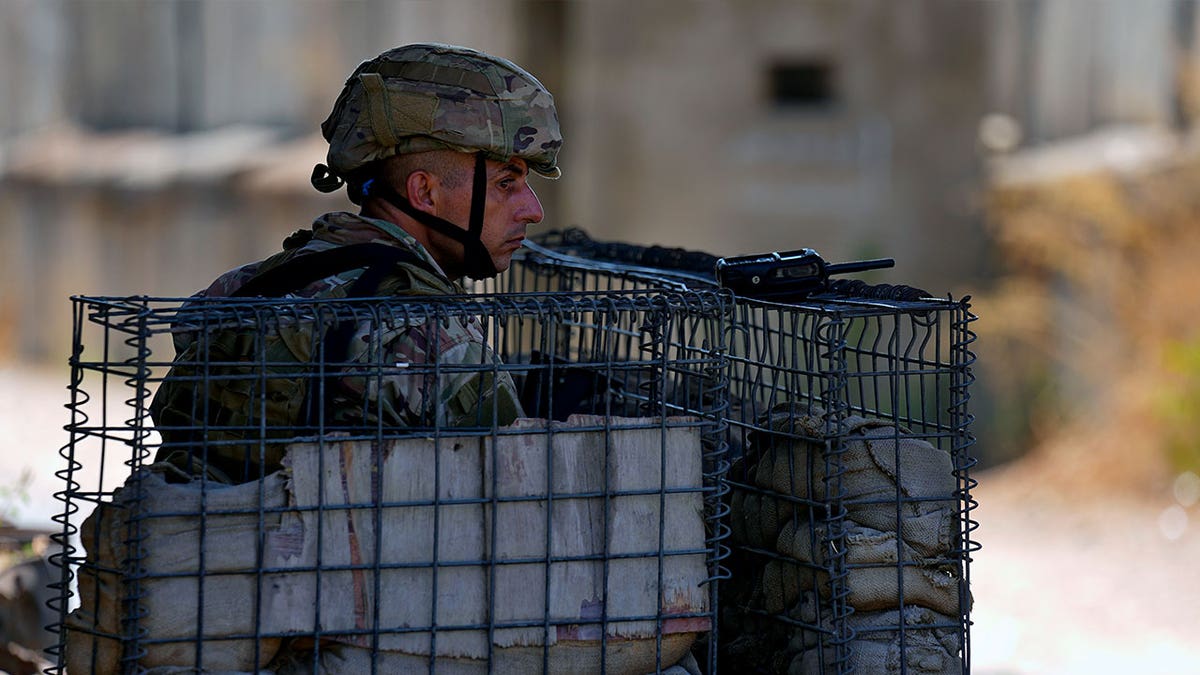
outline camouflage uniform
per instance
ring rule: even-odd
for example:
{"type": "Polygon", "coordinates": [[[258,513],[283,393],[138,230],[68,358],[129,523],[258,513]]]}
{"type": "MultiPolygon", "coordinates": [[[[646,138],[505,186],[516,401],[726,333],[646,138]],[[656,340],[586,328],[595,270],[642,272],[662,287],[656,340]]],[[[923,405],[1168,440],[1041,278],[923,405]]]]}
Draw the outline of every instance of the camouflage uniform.
{"type": "MultiPolygon", "coordinates": [[[[345,368],[319,378],[320,348],[330,342],[314,340],[314,326],[283,322],[273,329],[226,328],[177,336],[177,358],[150,408],[164,442],[158,456],[194,475],[203,471],[216,479],[234,482],[254,480],[280,466],[285,438],[335,428],[505,426],[522,414],[515,388],[487,345],[478,319],[431,321],[410,318],[404,323],[360,324],[350,337],[345,368]],[[466,364],[472,367],[435,372],[430,364],[466,364]]],[[[550,178],[558,177],[557,155],[562,141],[553,97],[535,77],[509,61],[463,47],[428,43],[397,47],[363,63],[350,75],[321,131],[330,145],[325,164],[317,165],[311,183],[326,193],[345,185],[354,204],[373,196],[389,202],[413,220],[462,244],[464,273],[478,279],[497,273],[481,238],[484,160],[524,159],[531,171],[550,178]],[[380,177],[380,162],[394,155],[449,149],[476,155],[470,223],[452,223],[415,208],[380,177]]],[[[376,296],[444,296],[462,293],[418,242],[396,224],[337,212],[317,220],[310,237],[292,236],[278,255],[225,274],[201,295],[226,298],[254,276],[307,253],[371,242],[407,248],[428,265],[399,263],[370,293],[376,296]]],[[[293,294],[303,298],[344,298],[362,269],[325,278],[293,294]]]]}
{"type": "Polygon", "coordinates": [[[562,144],[553,97],[537,79],[509,61],[462,47],[434,44],[420,44],[396,48],[360,65],[349,78],[330,115],[322,124],[323,136],[329,141],[328,166],[343,177],[370,163],[396,155],[448,148],[468,153],[482,152],[490,159],[505,162],[516,156],[525,160],[532,171],[550,179],[561,176],[556,157],[562,144]]]}
{"type": "MultiPolygon", "coordinates": [[[[300,324],[267,331],[217,328],[202,339],[195,333],[177,333],[177,360],[150,407],[165,444],[157,457],[195,475],[205,471],[210,478],[226,482],[253,480],[278,468],[285,446],[257,441],[292,437],[309,427],[313,397],[308,390],[319,380],[297,376],[299,372],[315,372],[313,326],[300,324]],[[247,366],[197,368],[201,363],[244,361],[247,366]],[[208,400],[197,395],[204,388],[208,400]]],[[[411,427],[458,427],[506,425],[523,415],[515,386],[507,373],[489,367],[499,361],[485,343],[485,330],[476,316],[443,322],[421,319],[415,314],[406,321],[359,324],[350,341],[346,361],[353,364],[325,383],[329,426],[340,428],[411,427]],[[439,363],[480,365],[466,372],[432,373],[430,368],[412,367],[439,363]]],[[[463,294],[462,286],[447,279],[428,252],[410,235],[392,223],[343,212],[324,215],[315,222],[309,239],[306,231],[288,238],[281,253],[222,275],[200,297],[228,297],[254,276],[293,258],[342,246],[368,242],[408,248],[429,266],[399,263],[372,294],[379,296],[441,296],[463,294]]],[[[322,279],[289,296],[300,298],[340,298],[363,271],[359,269],[322,279]]]]}

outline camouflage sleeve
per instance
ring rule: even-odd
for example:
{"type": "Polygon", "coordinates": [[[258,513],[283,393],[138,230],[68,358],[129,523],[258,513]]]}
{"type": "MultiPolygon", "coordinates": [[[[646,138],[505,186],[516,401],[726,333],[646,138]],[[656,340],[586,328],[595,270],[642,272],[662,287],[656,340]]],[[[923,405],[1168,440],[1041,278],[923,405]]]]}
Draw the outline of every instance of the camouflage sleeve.
{"type": "Polygon", "coordinates": [[[515,385],[498,357],[486,344],[477,320],[452,320],[447,324],[421,317],[393,320],[391,325],[371,330],[365,324],[352,339],[349,357],[351,363],[380,365],[376,367],[353,367],[340,379],[337,396],[345,400],[334,400],[335,417],[341,422],[374,423],[381,419],[385,426],[487,427],[508,425],[524,415],[515,385]]]}

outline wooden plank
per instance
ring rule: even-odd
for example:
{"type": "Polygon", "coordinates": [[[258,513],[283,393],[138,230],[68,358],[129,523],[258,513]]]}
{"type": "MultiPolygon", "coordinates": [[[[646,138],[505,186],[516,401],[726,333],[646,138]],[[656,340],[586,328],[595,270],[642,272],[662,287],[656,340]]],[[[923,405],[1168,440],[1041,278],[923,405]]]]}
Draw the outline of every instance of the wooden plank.
{"type": "MultiPolygon", "coordinates": [[[[619,621],[623,617],[668,613],[699,612],[708,608],[703,553],[658,556],[660,535],[664,552],[704,549],[699,430],[687,419],[609,419],[613,427],[648,427],[582,431],[583,427],[604,425],[604,418],[579,415],[563,423],[521,419],[515,426],[529,432],[482,438],[465,436],[393,440],[380,448],[364,442],[326,443],[323,463],[318,444],[298,444],[289,451],[293,513],[285,515],[279,531],[302,536],[302,544],[268,548],[288,553],[267,564],[298,567],[363,566],[359,569],[281,575],[269,595],[266,630],[314,631],[317,607],[322,632],[366,630],[377,622],[381,630],[438,626],[436,638],[427,630],[380,635],[379,648],[412,654],[486,659],[488,632],[468,627],[493,623],[596,620],[607,606],[610,636],[654,641],[656,621],[619,621]],[[383,566],[411,564],[374,573],[369,569],[378,557],[383,566]],[[602,557],[619,554],[639,556],[609,561],[607,575],[602,557]],[[661,496],[664,488],[687,488],[695,491],[661,496]],[[649,490],[654,494],[624,494],[649,490]]],[[[493,632],[495,647],[518,649],[600,639],[599,625],[504,627],[493,632]]],[[[680,631],[704,630],[708,626],[682,621],[680,631]]],[[[366,637],[344,641],[369,647],[366,637]]]]}

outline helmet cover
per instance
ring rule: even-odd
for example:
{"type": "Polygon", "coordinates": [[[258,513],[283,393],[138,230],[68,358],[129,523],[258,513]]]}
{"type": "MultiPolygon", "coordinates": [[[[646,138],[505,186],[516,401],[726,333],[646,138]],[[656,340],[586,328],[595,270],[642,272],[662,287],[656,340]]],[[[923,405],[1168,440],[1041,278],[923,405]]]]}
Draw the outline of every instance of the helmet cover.
{"type": "Polygon", "coordinates": [[[367,164],[395,155],[442,149],[484,154],[487,158],[505,162],[516,156],[525,160],[532,171],[550,178],[558,178],[557,156],[562,140],[553,97],[535,77],[511,62],[469,48],[433,43],[399,46],[363,63],[351,74],[321,130],[330,145],[326,161],[334,173],[345,178],[367,164]]]}

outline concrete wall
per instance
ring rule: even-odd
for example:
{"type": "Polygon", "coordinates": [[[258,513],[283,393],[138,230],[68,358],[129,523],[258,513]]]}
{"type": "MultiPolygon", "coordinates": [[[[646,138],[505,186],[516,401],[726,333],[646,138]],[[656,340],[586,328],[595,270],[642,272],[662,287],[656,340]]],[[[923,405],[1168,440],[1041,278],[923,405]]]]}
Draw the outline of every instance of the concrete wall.
{"type": "Polygon", "coordinates": [[[6,244],[0,254],[0,357],[64,362],[70,350],[70,294],[185,296],[205,286],[220,272],[276,251],[282,238],[324,212],[353,206],[341,195],[320,195],[308,185],[308,174],[325,152],[316,130],[354,65],[393,45],[422,40],[467,44],[521,60],[521,15],[510,0],[421,2],[306,0],[258,0],[243,2],[13,0],[0,6],[0,125],[0,231],[6,244]]]}
{"type": "Polygon", "coordinates": [[[1159,0],[1130,3],[1119,0],[1036,0],[1028,2],[986,2],[989,17],[988,50],[988,98],[992,110],[1012,116],[1020,122],[1026,143],[1044,143],[1084,133],[1100,125],[1118,123],[1169,125],[1176,121],[1174,109],[1179,92],[1177,60],[1184,50],[1192,50],[1191,40],[1196,24],[1194,13],[1180,11],[1191,3],[1159,0]]]}
{"type": "Polygon", "coordinates": [[[522,62],[557,94],[565,137],[562,180],[535,184],[548,212],[544,228],[581,225],[600,238],[681,246],[725,255],[812,246],[834,260],[890,254],[899,265],[873,279],[965,294],[987,281],[987,245],[981,206],[985,175],[979,123],[990,113],[1004,113],[1025,144],[1046,142],[1115,121],[1169,126],[1178,118],[1177,44],[1197,22],[1170,0],[1064,0],[1060,1],[862,0],[688,0],[577,2],[546,0],[304,0],[113,0],[10,0],[0,5],[0,234],[11,244],[0,252],[0,353],[62,359],[66,325],[30,316],[66,316],[68,292],[188,294],[228,267],[272,253],[281,236],[347,200],[315,194],[306,175],[324,153],[314,132],[353,65],[395,44],[428,39],[469,44],[522,62]],[[828,100],[818,105],[781,104],[772,93],[773,66],[821,63],[828,71],[828,100]]]}
{"type": "Polygon", "coordinates": [[[517,0],[457,0],[392,2],[388,0],[246,0],[122,0],[99,2],[64,0],[10,0],[0,4],[0,63],[0,111],[0,134],[7,136],[66,119],[94,129],[145,127],[184,132],[236,123],[265,124],[306,131],[325,118],[341,83],[357,63],[399,43],[433,40],[469,44],[495,53],[519,57],[517,0]]]}
{"type": "Polygon", "coordinates": [[[591,114],[577,121],[566,156],[587,158],[582,179],[571,183],[565,210],[569,221],[591,224],[620,239],[691,246],[728,254],[812,246],[834,258],[887,253],[900,259],[905,280],[941,286],[970,273],[976,264],[981,235],[970,201],[981,174],[974,142],[978,121],[984,113],[986,5],[980,3],[906,2],[902,8],[883,2],[799,3],[777,0],[738,3],[692,2],[643,3],[623,1],[579,4],[570,24],[577,37],[567,57],[580,84],[568,101],[591,114]],[[822,106],[777,106],[770,94],[770,69],[775,63],[828,63],[834,100],[822,106]],[[931,240],[954,250],[929,250],[931,240]]]}

